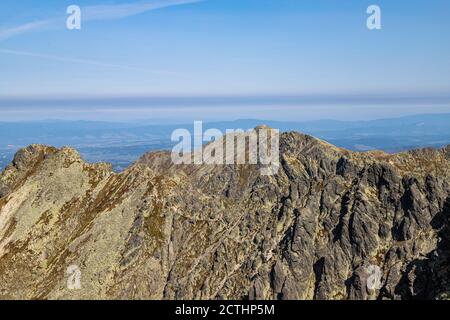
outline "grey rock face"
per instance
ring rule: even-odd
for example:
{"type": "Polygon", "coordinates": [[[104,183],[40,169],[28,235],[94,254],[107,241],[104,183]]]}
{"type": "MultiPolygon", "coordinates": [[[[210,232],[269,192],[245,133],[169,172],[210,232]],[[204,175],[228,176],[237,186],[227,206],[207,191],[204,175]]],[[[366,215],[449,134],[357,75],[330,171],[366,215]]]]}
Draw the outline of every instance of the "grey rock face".
{"type": "Polygon", "coordinates": [[[73,150],[35,146],[20,152],[0,178],[0,297],[30,298],[190,299],[443,299],[450,296],[449,264],[450,170],[449,147],[439,150],[427,149],[392,155],[379,152],[355,153],[343,150],[311,137],[295,133],[284,133],[280,141],[280,170],[275,176],[262,176],[256,165],[172,165],[169,153],[160,152],[144,155],[138,162],[121,174],[114,174],[107,165],[86,165],[73,150]],[[76,291],[67,290],[65,270],[71,263],[79,266],[83,276],[83,289],[76,291]],[[381,271],[379,286],[371,287],[374,266],[381,271]]]}

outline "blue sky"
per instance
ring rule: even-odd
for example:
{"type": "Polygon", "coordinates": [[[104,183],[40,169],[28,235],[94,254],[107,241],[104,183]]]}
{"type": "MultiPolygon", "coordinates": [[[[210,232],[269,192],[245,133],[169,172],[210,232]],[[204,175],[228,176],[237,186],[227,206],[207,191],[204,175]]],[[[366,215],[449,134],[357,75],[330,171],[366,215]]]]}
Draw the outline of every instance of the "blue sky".
{"type": "Polygon", "coordinates": [[[404,96],[450,94],[450,20],[448,16],[450,5],[449,0],[394,0],[207,0],[191,3],[170,3],[175,0],[134,1],[90,0],[1,0],[0,5],[0,97],[46,97],[100,96],[247,95],[345,95],[365,94],[382,96],[400,94],[404,96]],[[69,31],[65,29],[66,7],[72,4],[80,5],[82,12],[92,12],[92,6],[102,5],[106,15],[101,19],[82,20],[82,30],[69,31]],[[373,3],[382,8],[382,31],[369,31],[366,27],[366,8],[373,3]],[[168,6],[154,10],[138,10],[150,4],[164,4],[168,6]],[[117,11],[122,17],[110,18],[117,11]]]}

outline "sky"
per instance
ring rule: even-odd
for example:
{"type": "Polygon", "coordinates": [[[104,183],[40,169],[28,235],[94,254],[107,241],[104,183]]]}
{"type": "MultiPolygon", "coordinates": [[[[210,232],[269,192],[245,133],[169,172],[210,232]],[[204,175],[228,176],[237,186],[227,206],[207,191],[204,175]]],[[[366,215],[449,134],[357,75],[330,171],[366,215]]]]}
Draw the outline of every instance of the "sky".
{"type": "MultiPolygon", "coordinates": [[[[141,97],[244,96],[259,97],[258,104],[268,96],[311,96],[327,105],[332,104],[325,97],[368,97],[366,104],[374,106],[369,97],[386,97],[399,96],[409,99],[419,96],[423,99],[413,105],[417,112],[450,111],[450,2],[446,0],[344,0],[140,0],[88,0],[1,0],[0,5],[0,120],[20,118],[17,112],[23,112],[24,101],[34,105],[39,101],[95,97],[91,105],[100,97],[107,100],[116,97],[141,97]],[[367,30],[367,6],[377,4],[382,12],[382,30],[367,30]],[[66,29],[67,7],[74,4],[81,8],[81,30],[66,29]],[[438,103],[434,102],[436,96],[446,98],[438,103]]],[[[406,113],[411,102],[401,104],[406,113]]],[[[268,111],[267,116],[276,116],[276,110],[268,111]]],[[[333,115],[323,114],[318,116],[329,118],[333,115]]],[[[241,115],[253,114],[248,110],[241,115]]],[[[335,117],[343,112],[335,111],[335,117]]]]}

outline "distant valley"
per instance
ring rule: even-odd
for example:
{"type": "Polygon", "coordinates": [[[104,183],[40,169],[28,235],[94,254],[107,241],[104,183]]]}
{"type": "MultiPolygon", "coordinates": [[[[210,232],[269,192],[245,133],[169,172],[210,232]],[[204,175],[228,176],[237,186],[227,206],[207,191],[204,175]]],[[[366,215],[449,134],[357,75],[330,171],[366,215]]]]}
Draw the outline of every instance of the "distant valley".
{"type": "MultiPolygon", "coordinates": [[[[116,123],[112,122],[47,120],[31,122],[0,122],[0,170],[10,163],[15,153],[21,148],[35,143],[51,145],[56,147],[69,146],[78,149],[87,162],[111,162],[115,171],[121,171],[127,167],[146,152],[157,150],[170,150],[175,143],[170,140],[171,133],[178,128],[185,128],[192,131],[194,124],[166,124],[162,125],[148,124],[144,121],[133,123],[116,123]]],[[[223,132],[227,129],[249,129],[261,124],[265,124],[283,131],[297,131],[315,136],[340,147],[355,151],[381,150],[391,153],[406,150],[425,147],[440,147],[450,143],[450,114],[425,114],[398,118],[363,121],[347,121],[325,120],[298,122],[291,122],[271,121],[256,119],[246,119],[231,121],[204,123],[204,129],[217,128],[223,132]]]]}

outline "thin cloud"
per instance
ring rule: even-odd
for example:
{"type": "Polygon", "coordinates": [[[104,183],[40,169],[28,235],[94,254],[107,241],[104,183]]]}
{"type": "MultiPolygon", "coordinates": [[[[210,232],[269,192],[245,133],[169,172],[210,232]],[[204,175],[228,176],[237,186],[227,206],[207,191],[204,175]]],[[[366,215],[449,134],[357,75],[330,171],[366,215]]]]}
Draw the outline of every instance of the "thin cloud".
{"type": "Polygon", "coordinates": [[[154,0],[152,1],[144,1],[136,3],[121,4],[115,5],[102,5],[85,7],[82,11],[83,19],[90,20],[99,20],[118,19],[136,15],[141,14],[145,12],[162,8],[167,7],[187,4],[196,3],[204,0],[154,0]]]}
{"type": "Polygon", "coordinates": [[[50,19],[46,20],[44,20],[32,22],[24,24],[18,26],[3,30],[0,30],[0,40],[6,39],[17,35],[22,34],[27,32],[45,28],[48,27],[54,23],[54,20],[50,19]]]}
{"type": "Polygon", "coordinates": [[[0,54],[6,54],[18,56],[23,56],[62,62],[75,63],[87,65],[91,65],[100,67],[120,69],[136,72],[140,72],[149,73],[160,75],[172,75],[183,76],[182,74],[175,72],[169,71],[149,70],[141,68],[123,65],[111,64],[93,60],[85,59],[71,58],[37,53],[22,51],[4,49],[0,49],[0,54]]]}
{"type": "MultiPolygon", "coordinates": [[[[148,11],[174,6],[201,2],[206,0],[148,0],[135,3],[129,3],[113,5],[100,5],[81,7],[82,12],[82,21],[87,21],[108,20],[124,18],[144,13],[148,11]]],[[[55,18],[51,19],[41,20],[28,23],[2,30],[0,30],[0,40],[4,40],[11,37],[29,32],[41,30],[49,28],[56,28],[59,26],[63,26],[65,19],[59,18],[55,18]]]]}

